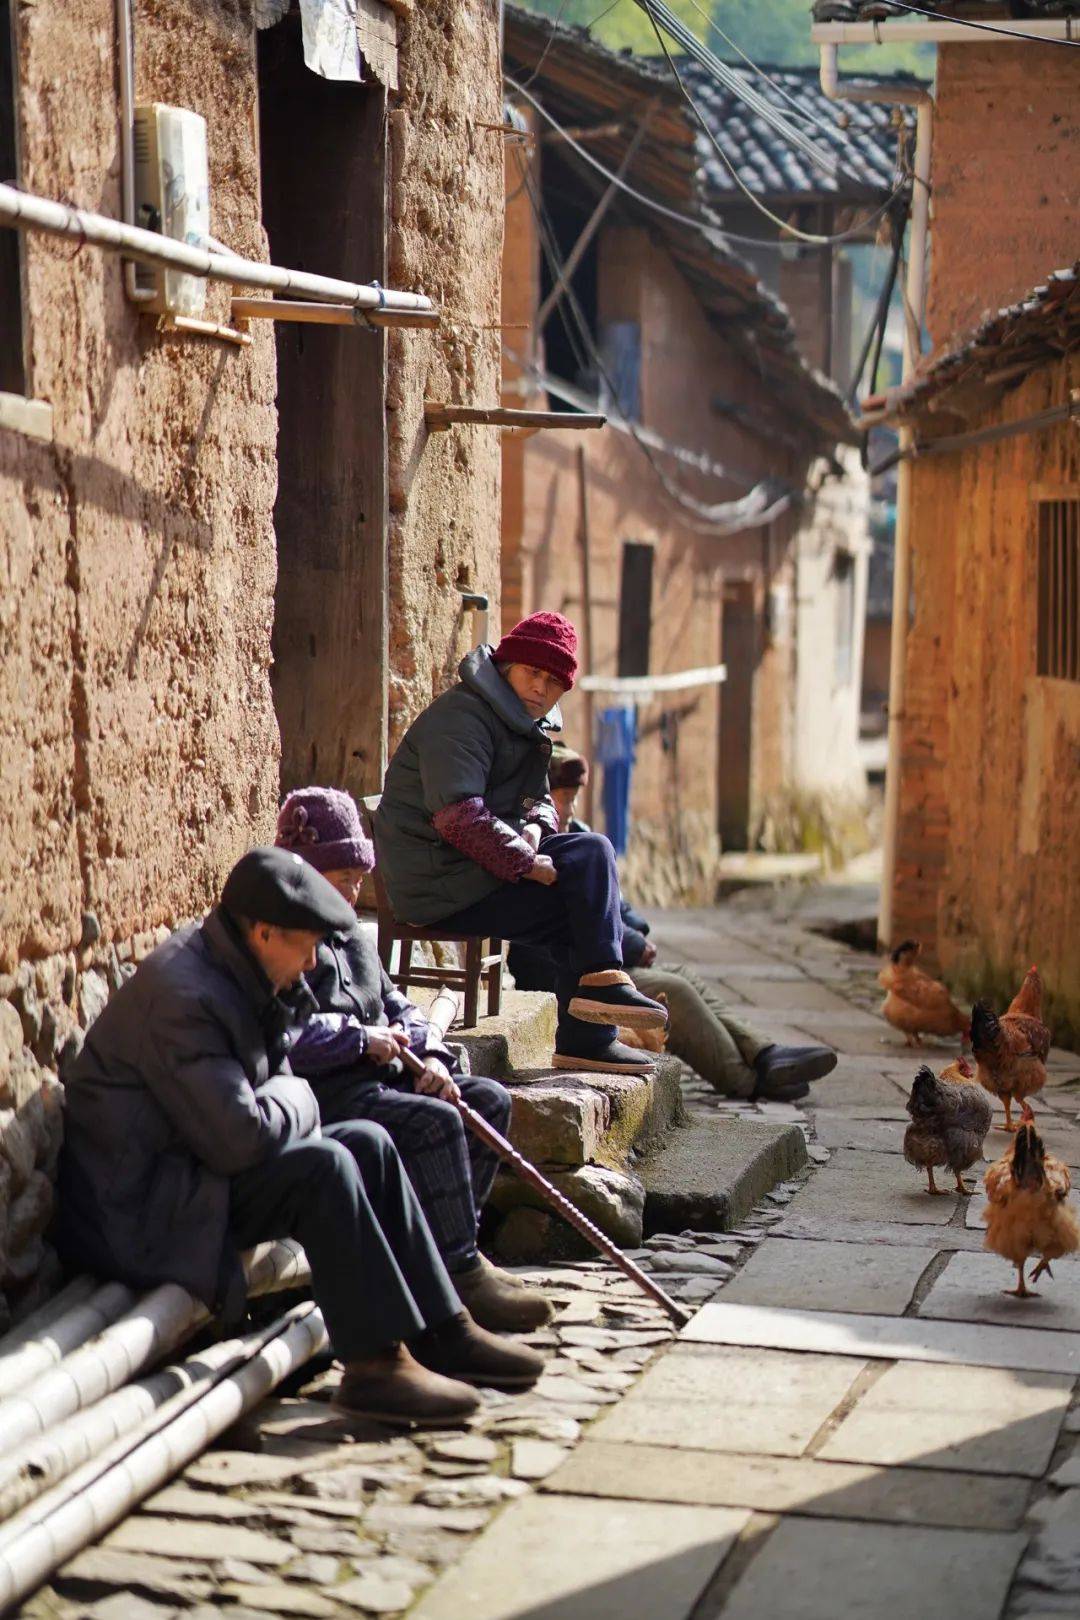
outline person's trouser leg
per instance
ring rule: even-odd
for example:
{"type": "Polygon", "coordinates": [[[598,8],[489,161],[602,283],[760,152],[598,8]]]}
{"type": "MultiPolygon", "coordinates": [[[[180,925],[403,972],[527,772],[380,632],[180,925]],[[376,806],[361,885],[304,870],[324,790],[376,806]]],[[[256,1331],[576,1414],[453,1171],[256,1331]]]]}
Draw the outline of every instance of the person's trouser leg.
{"type": "Polygon", "coordinates": [[[722,1013],[717,1014],[718,1019],[722,1022],[748,1066],[753,1068],[757,1058],[763,1051],[776,1044],[774,1040],[725,1009],[722,1013]]]}
{"type": "MultiPolygon", "coordinates": [[[[457,1109],[449,1102],[386,1085],[374,1079],[355,1084],[335,1086],[333,1104],[324,1103],[324,1087],[316,1087],[324,1120],[367,1119],[383,1127],[391,1137],[415,1191],[445,1265],[452,1272],[469,1268],[477,1259],[477,1227],[479,1211],[490,1192],[498,1160],[468,1129],[457,1109]]],[[[510,1098],[506,1088],[491,1080],[461,1080],[463,1098],[503,1133],[509,1124],[510,1098]]]]}
{"type": "Polygon", "coordinates": [[[752,1059],[748,1059],[729,1026],[726,1013],[719,1013],[681,973],[664,969],[640,968],[633,972],[634,982],[643,993],[653,998],[664,994],[669,1008],[668,1048],[718,1091],[733,1098],[749,1098],[757,1081],[752,1059]]]}
{"type": "Polygon", "coordinates": [[[583,973],[622,965],[620,895],[614,853],[608,839],[590,832],[552,835],[543,840],[542,851],[553,860],[559,880],[548,887],[525,880],[500,886],[493,894],[439,922],[450,931],[479,935],[493,934],[506,940],[539,946],[549,952],[556,964],[559,1016],[556,1049],[583,1056],[606,1047],[617,1038],[616,1026],[592,1024],[570,1017],[567,1009],[583,973]]]}
{"type": "Polygon", "coordinates": [[[361,1360],[396,1342],[409,1339],[457,1314],[461,1307],[407,1175],[387,1133],[367,1121],[326,1127],[321,1137],[290,1144],[265,1162],[230,1179],[230,1232],[241,1250],[267,1238],[292,1237],[302,1244],[311,1267],[313,1295],[323,1313],[334,1352],[344,1361],[361,1360]]]}

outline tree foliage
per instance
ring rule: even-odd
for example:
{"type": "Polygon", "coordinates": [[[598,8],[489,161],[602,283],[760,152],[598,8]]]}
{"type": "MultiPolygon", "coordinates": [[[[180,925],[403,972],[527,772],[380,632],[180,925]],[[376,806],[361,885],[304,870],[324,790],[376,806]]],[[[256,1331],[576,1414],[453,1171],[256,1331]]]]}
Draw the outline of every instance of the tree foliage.
{"type": "MultiPolygon", "coordinates": [[[[672,10],[724,60],[738,61],[737,53],[723,40],[717,28],[757,63],[793,66],[813,66],[819,57],[810,37],[811,18],[809,0],[666,0],[672,10]]],[[[596,40],[614,49],[628,48],[643,54],[658,54],[656,35],[648,17],[633,0],[523,0],[530,9],[572,25],[589,27],[596,40]]],[[[929,78],[933,74],[934,48],[930,45],[846,47],[841,56],[841,68],[882,74],[903,71],[929,78]]]]}

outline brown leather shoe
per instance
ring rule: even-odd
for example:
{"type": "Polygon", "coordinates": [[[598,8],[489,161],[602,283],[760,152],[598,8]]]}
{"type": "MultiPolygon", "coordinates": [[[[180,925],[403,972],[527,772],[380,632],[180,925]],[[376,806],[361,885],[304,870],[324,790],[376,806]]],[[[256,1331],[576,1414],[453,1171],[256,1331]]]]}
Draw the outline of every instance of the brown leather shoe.
{"type": "Polygon", "coordinates": [[[478,1326],[496,1332],[530,1332],[546,1325],[554,1317],[554,1307],[540,1291],[526,1287],[514,1276],[491,1264],[481,1255],[473,1267],[452,1274],[452,1280],[463,1305],[478,1326]]]}
{"type": "Polygon", "coordinates": [[[464,1310],[436,1328],[428,1330],[411,1344],[412,1353],[423,1366],[452,1379],[459,1379],[466,1383],[502,1390],[516,1390],[530,1387],[541,1376],[546,1359],[533,1349],[498,1338],[475,1323],[464,1310]]]}
{"type": "Polygon", "coordinates": [[[477,1410],[480,1400],[467,1385],[421,1366],[402,1343],[366,1359],[347,1363],[333,1405],[345,1413],[386,1423],[430,1427],[459,1426],[477,1410]]]}

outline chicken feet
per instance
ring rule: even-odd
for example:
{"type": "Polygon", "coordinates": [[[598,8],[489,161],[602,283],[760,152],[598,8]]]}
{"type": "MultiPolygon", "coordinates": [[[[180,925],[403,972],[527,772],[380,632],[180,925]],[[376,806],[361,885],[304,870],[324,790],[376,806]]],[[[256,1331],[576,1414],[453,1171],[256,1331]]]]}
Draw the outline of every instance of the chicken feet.
{"type": "Polygon", "coordinates": [[[1043,1272],[1053,1280],[1053,1274],[1051,1268],[1050,1261],[1043,1257],[1040,1261],[1030,1277],[1032,1282],[1036,1281],[1043,1272]]]}
{"type": "Polygon", "coordinates": [[[928,1194],[938,1196],[951,1196],[948,1189],[938,1188],[936,1185],[933,1166],[927,1166],[928,1184],[928,1194]]]}
{"type": "MultiPolygon", "coordinates": [[[[1018,1276],[1018,1283],[1016,1288],[1009,1290],[1002,1290],[1007,1296],[1023,1299],[1039,1297],[1037,1292],[1027,1287],[1024,1275],[1026,1260],[1017,1266],[1018,1276]]],[[[1033,1274],[1032,1281],[1036,1280],[1040,1270],[1045,1263],[1041,1261],[1040,1266],[1033,1274]]]]}

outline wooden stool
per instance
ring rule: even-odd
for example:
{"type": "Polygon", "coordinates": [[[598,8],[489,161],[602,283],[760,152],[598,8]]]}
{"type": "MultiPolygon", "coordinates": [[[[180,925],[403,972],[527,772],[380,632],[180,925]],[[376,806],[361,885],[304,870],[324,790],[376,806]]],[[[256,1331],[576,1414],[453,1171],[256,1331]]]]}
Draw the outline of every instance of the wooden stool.
{"type": "MultiPolygon", "coordinates": [[[[492,937],[485,952],[483,937],[450,932],[437,926],[426,927],[403,924],[395,917],[377,867],[372,874],[377,908],[378,951],[383,966],[396,985],[407,991],[410,985],[437,987],[444,985],[464,992],[464,1027],[472,1028],[478,1020],[480,986],[485,983],[487,992],[486,1015],[497,1016],[501,1009],[503,964],[503,940],[492,937]],[[465,948],[465,965],[459,968],[412,964],[412,949],[415,942],[462,944],[465,948]],[[398,972],[390,972],[394,943],[401,945],[398,972]]],[[[372,818],[379,805],[379,796],[369,796],[360,801],[370,837],[372,818]]]]}

